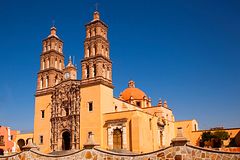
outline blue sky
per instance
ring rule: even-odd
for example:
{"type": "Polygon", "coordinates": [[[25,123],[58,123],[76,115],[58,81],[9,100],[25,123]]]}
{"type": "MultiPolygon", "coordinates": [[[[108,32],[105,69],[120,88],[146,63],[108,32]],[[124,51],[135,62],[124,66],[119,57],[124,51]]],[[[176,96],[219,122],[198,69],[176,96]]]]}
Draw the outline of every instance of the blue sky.
{"type": "Polygon", "coordinates": [[[154,106],[160,98],[168,101],[169,107],[173,110],[176,120],[197,119],[201,130],[219,126],[230,127],[240,127],[240,62],[240,1],[204,0],[151,0],[147,1],[141,0],[123,0],[119,1],[95,0],[70,0],[66,1],[48,0],[35,1],[29,0],[1,0],[0,5],[0,53],[1,57],[0,100],[0,125],[6,125],[25,132],[33,130],[34,106],[34,95],[36,87],[36,79],[40,64],[41,42],[48,34],[54,18],[58,36],[64,41],[64,52],[66,62],[69,56],[75,56],[75,62],[78,67],[78,75],[80,75],[80,61],[83,56],[83,43],[85,35],[84,25],[91,20],[94,9],[94,4],[98,1],[101,18],[109,27],[110,55],[113,62],[113,82],[115,86],[114,95],[118,96],[120,92],[126,88],[129,80],[133,79],[136,83],[136,87],[141,88],[151,98],[154,106]]]}

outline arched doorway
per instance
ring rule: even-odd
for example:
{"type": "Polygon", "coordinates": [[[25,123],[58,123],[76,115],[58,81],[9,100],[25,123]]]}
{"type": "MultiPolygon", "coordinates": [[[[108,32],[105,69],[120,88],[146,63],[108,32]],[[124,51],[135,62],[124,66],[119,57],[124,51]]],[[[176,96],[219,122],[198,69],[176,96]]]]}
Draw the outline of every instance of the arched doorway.
{"type": "Polygon", "coordinates": [[[66,131],[62,133],[62,150],[70,150],[71,148],[70,147],[70,143],[71,137],[69,132],[67,131],[66,131]]]}
{"type": "Polygon", "coordinates": [[[114,150],[118,150],[122,149],[122,131],[119,129],[114,129],[113,136],[113,148],[114,150]]]}
{"type": "Polygon", "coordinates": [[[22,149],[22,148],[25,144],[25,143],[24,139],[19,139],[17,142],[17,143],[19,147],[21,151],[22,149]]]}

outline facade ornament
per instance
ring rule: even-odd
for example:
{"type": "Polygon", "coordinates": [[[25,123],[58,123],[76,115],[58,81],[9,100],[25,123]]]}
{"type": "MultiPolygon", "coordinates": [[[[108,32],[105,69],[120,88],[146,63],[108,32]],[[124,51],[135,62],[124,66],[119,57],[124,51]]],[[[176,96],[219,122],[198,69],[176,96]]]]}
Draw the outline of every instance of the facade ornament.
{"type": "Polygon", "coordinates": [[[51,120],[52,130],[51,137],[52,141],[51,144],[51,148],[56,151],[61,150],[62,150],[63,140],[62,142],[63,132],[68,131],[72,140],[70,141],[72,149],[79,149],[80,139],[79,135],[80,135],[79,131],[80,125],[78,122],[80,118],[80,112],[79,114],[80,106],[80,82],[71,81],[67,81],[60,84],[60,85],[56,87],[53,93],[52,100],[52,109],[51,120]],[[54,95],[58,95],[59,96],[54,96],[54,95]],[[72,100],[75,99],[77,100],[72,100]]]}

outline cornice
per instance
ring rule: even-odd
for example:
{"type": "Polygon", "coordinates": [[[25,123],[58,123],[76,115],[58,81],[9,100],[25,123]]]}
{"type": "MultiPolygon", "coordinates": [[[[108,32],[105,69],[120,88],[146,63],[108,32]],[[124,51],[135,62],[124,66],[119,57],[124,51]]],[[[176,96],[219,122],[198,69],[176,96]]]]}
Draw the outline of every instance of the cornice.
{"type": "Polygon", "coordinates": [[[64,53],[59,52],[53,49],[50,49],[50,50],[43,52],[40,54],[40,57],[44,56],[48,54],[53,54],[51,53],[56,54],[62,56],[64,59],[64,53]]]}
{"type": "Polygon", "coordinates": [[[63,42],[64,41],[59,38],[55,36],[52,36],[45,38],[41,41],[43,42],[53,38],[57,40],[58,40],[63,43],[63,42]]]}
{"type": "Polygon", "coordinates": [[[99,39],[104,41],[104,42],[109,44],[109,41],[107,39],[100,35],[96,35],[88,38],[85,38],[84,45],[86,43],[90,43],[90,42],[99,40],[99,39]]]}
{"type": "Polygon", "coordinates": [[[53,67],[49,67],[49,68],[42,70],[41,70],[37,73],[39,74],[46,72],[50,72],[53,71],[63,74],[63,71],[60,70],[53,67]]]}
{"type": "Polygon", "coordinates": [[[40,89],[36,91],[35,97],[37,97],[45,95],[52,95],[54,88],[55,87],[47,87],[49,88],[40,89]]]}
{"type": "Polygon", "coordinates": [[[86,24],[85,23],[85,27],[87,27],[94,24],[100,23],[106,27],[107,28],[108,28],[107,24],[100,20],[95,20],[90,22],[86,24]]]}
{"type": "Polygon", "coordinates": [[[99,79],[94,78],[85,80],[81,80],[81,88],[87,87],[95,85],[97,85],[101,84],[113,89],[114,89],[114,87],[111,82],[112,81],[107,82],[104,78],[103,80],[103,77],[96,77],[99,79]]]}
{"type": "Polygon", "coordinates": [[[109,59],[101,55],[98,55],[94,56],[85,58],[82,60],[80,61],[83,62],[88,61],[94,59],[103,59],[107,61],[112,64],[112,61],[109,59]]]}

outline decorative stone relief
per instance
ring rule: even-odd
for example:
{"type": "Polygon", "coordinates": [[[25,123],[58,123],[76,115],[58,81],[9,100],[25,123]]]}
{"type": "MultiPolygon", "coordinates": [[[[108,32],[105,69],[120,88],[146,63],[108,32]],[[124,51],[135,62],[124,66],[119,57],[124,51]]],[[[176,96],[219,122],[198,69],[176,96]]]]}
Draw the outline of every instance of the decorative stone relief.
{"type": "Polygon", "coordinates": [[[71,140],[70,145],[72,149],[79,149],[80,135],[79,131],[80,129],[79,120],[80,122],[80,86],[79,82],[73,81],[66,81],[60,85],[55,88],[52,95],[51,121],[51,127],[52,125],[51,134],[51,147],[53,151],[57,151],[62,150],[62,135],[64,131],[68,131],[70,134],[71,140]]]}

